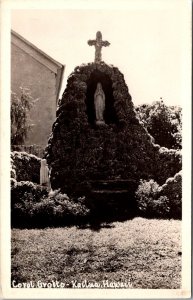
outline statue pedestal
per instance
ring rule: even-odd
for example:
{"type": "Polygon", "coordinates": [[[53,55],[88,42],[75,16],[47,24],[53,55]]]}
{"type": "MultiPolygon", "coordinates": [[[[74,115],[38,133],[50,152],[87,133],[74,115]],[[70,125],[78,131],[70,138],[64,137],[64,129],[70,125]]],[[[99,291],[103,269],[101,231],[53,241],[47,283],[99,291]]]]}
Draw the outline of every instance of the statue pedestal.
{"type": "Polygon", "coordinates": [[[98,126],[107,126],[107,124],[103,121],[99,121],[99,120],[94,123],[98,126]]]}

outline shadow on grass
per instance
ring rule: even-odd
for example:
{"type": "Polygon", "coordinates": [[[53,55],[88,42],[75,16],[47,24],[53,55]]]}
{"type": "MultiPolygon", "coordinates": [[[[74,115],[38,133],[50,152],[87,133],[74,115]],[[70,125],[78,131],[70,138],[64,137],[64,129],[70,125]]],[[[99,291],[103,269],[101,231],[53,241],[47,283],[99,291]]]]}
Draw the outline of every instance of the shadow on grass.
{"type": "Polygon", "coordinates": [[[137,215],[136,211],[111,211],[97,210],[93,209],[85,216],[70,216],[68,215],[64,217],[56,218],[54,215],[53,219],[50,215],[39,216],[35,214],[31,216],[26,215],[18,217],[13,214],[11,217],[11,227],[21,229],[42,229],[46,228],[67,227],[71,227],[75,226],[79,229],[89,229],[95,231],[99,231],[103,228],[114,228],[113,222],[123,222],[135,218],[137,215]]]}
{"type": "Polygon", "coordinates": [[[92,222],[91,222],[87,224],[82,224],[77,226],[78,229],[90,229],[94,231],[99,231],[103,228],[114,228],[115,226],[114,224],[108,223],[92,222]]]}
{"type": "Polygon", "coordinates": [[[109,228],[113,228],[116,226],[112,223],[115,222],[125,222],[125,221],[133,219],[135,217],[119,217],[121,216],[114,218],[104,218],[90,217],[89,219],[81,220],[81,222],[77,220],[77,222],[59,222],[44,222],[44,220],[41,220],[41,222],[25,222],[15,223],[10,227],[17,229],[40,229],[63,227],[61,228],[69,227],[67,228],[76,226],[78,230],[79,229],[89,229],[95,231],[99,231],[104,228],[109,229],[109,228]]]}
{"type": "Polygon", "coordinates": [[[132,219],[136,217],[136,215],[123,215],[125,214],[121,215],[113,216],[114,215],[108,216],[101,216],[93,214],[93,215],[90,216],[89,221],[89,222],[85,224],[81,224],[76,227],[79,229],[90,229],[94,231],[99,231],[104,228],[113,228],[116,226],[112,223],[115,222],[124,222],[132,219]]]}

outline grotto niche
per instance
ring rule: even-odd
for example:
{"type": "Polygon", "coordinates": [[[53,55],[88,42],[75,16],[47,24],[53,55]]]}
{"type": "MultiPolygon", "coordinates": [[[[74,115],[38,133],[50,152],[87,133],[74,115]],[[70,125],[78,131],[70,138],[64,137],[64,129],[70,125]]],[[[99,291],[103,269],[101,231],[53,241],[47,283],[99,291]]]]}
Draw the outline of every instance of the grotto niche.
{"type": "Polygon", "coordinates": [[[105,105],[104,118],[105,124],[117,124],[116,111],[115,113],[114,104],[114,99],[113,95],[112,82],[110,78],[107,74],[103,73],[96,69],[95,69],[87,81],[86,103],[88,120],[91,125],[95,125],[96,117],[96,115],[94,103],[94,96],[97,86],[98,83],[101,83],[105,96],[105,105]]]}
{"type": "MultiPolygon", "coordinates": [[[[57,114],[48,143],[45,156],[49,165],[51,185],[52,189],[59,189],[70,196],[82,196],[91,192],[91,190],[95,191],[95,195],[107,195],[108,192],[112,201],[114,195],[118,195],[116,199],[117,203],[120,202],[121,189],[126,190],[125,184],[128,187],[129,197],[134,197],[135,188],[139,183],[140,179],[154,179],[160,184],[164,183],[166,179],[174,175],[181,170],[181,155],[174,150],[169,150],[154,144],[152,138],[141,124],[136,116],[133,103],[123,75],[117,67],[105,63],[99,60],[99,55],[97,60],[92,63],[84,64],[75,68],[75,69],[68,78],[66,88],[58,105],[57,114]],[[105,126],[96,126],[95,122],[94,95],[98,82],[101,82],[105,97],[105,109],[104,114],[105,126]]],[[[126,204],[128,204],[128,194],[126,194],[126,204]]]]}

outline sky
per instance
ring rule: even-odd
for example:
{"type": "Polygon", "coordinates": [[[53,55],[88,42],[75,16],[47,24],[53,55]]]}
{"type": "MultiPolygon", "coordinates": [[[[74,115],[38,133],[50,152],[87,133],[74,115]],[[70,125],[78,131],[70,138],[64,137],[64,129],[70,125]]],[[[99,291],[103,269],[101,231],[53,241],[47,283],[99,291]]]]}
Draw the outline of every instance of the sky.
{"type": "Polygon", "coordinates": [[[101,6],[94,9],[78,8],[71,9],[67,8],[57,9],[59,8],[29,9],[11,9],[11,28],[40,49],[65,66],[63,82],[60,95],[62,94],[65,88],[67,78],[77,65],[94,61],[94,46],[90,47],[86,42],[90,39],[95,39],[97,31],[102,31],[103,40],[107,40],[112,44],[108,47],[103,47],[102,52],[102,59],[108,64],[112,64],[117,67],[123,73],[135,106],[142,103],[151,103],[162,98],[167,105],[180,105],[183,100],[183,90],[184,86],[183,69],[183,63],[186,56],[187,47],[186,38],[186,27],[185,16],[181,0],[162,0],[162,2],[154,0],[157,5],[149,5],[152,0],[143,0],[143,8],[139,5],[128,5],[134,3],[128,0],[127,8],[119,6],[118,8],[101,6]]]}

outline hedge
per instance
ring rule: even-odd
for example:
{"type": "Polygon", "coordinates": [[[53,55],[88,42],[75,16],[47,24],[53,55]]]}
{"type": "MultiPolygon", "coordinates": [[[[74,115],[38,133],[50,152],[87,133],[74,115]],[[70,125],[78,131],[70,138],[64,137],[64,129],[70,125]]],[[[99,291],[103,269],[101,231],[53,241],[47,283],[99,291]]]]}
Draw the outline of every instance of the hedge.
{"type": "Polygon", "coordinates": [[[33,154],[29,154],[25,152],[20,152],[14,151],[12,152],[11,153],[11,168],[12,166],[11,173],[11,178],[15,178],[18,181],[30,181],[38,184],[40,181],[40,173],[41,159],[33,154]]]}
{"type": "Polygon", "coordinates": [[[172,178],[170,178],[161,186],[153,180],[145,181],[146,180],[141,180],[136,193],[136,198],[138,210],[139,215],[144,217],[151,218],[168,218],[181,219],[182,211],[182,175],[180,171],[172,178]]]}

